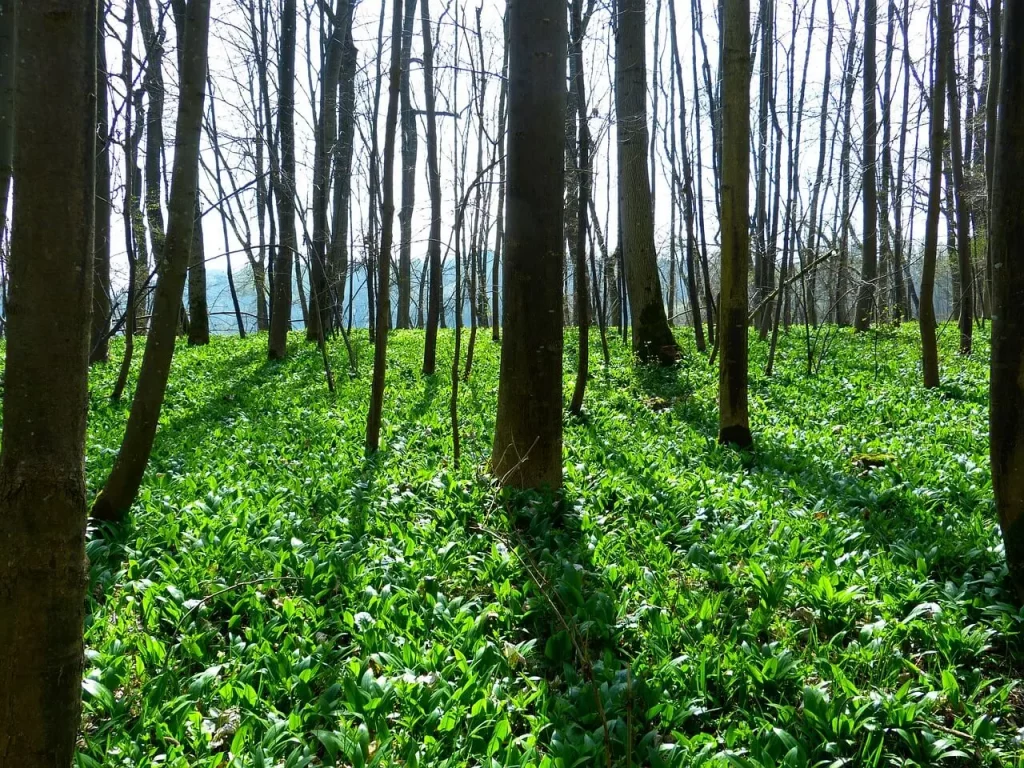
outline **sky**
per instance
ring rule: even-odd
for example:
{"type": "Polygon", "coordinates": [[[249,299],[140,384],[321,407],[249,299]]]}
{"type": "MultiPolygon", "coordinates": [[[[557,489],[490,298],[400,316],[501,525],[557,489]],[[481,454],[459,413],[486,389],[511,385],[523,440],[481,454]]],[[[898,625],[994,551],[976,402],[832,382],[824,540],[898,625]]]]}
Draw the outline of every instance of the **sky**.
{"type": "MultiPolygon", "coordinates": [[[[503,1],[433,1],[430,7],[436,41],[435,62],[439,120],[439,149],[443,192],[443,236],[447,242],[456,203],[456,164],[468,166],[467,179],[475,174],[477,120],[471,109],[471,68],[487,72],[485,122],[490,135],[495,135],[503,48],[503,1]],[[484,42],[482,64],[475,32],[477,8],[484,42]]],[[[244,9],[249,0],[213,0],[209,64],[220,140],[236,183],[241,186],[253,181],[250,87],[254,73],[244,9]]],[[[809,27],[811,38],[799,149],[799,197],[806,206],[817,160],[827,25],[827,0],[778,0],[776,26],[779,121],[787,132],[788,50],[796,47],[795,91],[799,90],[809,27]],[[795,41],[792,29],[795,14],[797,22],[795,41]]],[[[602,229],[613,243],[617,226],[613,200],[615,176],[612,36],[609,6],[598,3],[589,27],[584,53],[590,116],[589,126],[595,142],[593,191],[602,229]]],[[[711,129],[706,88],[694,84],[694,58],[699,79],[704,60],[699,41],[694,42],[695,9],[705,34],[712,82],[717,79],[717,2],[678,0],[676,27],[688,112],[687,141],[701,155],[704,211],[709,248],[714,254],[718,231],[711,166],[711,129]],[[701,142],[696,143],[694,119],[700,120],[701,142]]],[[[360,116],[353,171],[353,222],[358,242],[368,219],[369,131],[377,72],[378,28],[383,10],[383,86],[376,128],[382,148],[387,99],[387,57],[390,50],[391,5],[378,0],[361,0],[356,9],[353,34],[359,53],[356,106],[360,116]]],[[[667,82],[671,69],[668,0],[647,2],[648,118],[653,129],[654,99],[658,98],[653,179],[657,247],[666,252],[670,233],[670,196],[664,135],[669,118],[667,82]],[[663,78],[656,95],[652,83],[656,65],[663,78]]],[[[300,21],[296,69],[296,141],[300,206],[308,207],[312,190],[313,115],[319,96],[315,62],[320,61],[320,13],[314,0],[298,0],[300,21]],[[308,37],[305,17],[313,18],[308,37]]],[[[915,78],[928,82],[929,34],[927,0],[911,0],[910,55],[915,72],[910,93],[910,127],[907,175],[915,145],[922,159],[926,154],[928,112],[917,119],[922,97],[915,78]]],[[[108,19],[107,51],[115,141],[121,140],[120,108],[125,88],[118,75],[121,69],[124,0],[114,0],[108,19]]],[[[833,0],[836,22],[827,111],[830,128],[841,115],[839,77],[851,26],[851,0],[833,0]]],[[[217,187],[211,175],[200,173],[206,203],[203,224],[210,269],[224,269],[224,259],[216,255],[240,248],[231,231],[225,245],[220,218],[213,206],[217,187]]],[[[413,226],[413,260],[425,254],[429,215],[426,176],[425,125],[420,118],[417,166],[417,195],[413,226]]],[[[167,47],[164,70],[167,93],[164,121],[167,143],[167,170],[171,167],[177,82],[173,20],[166,18],[167,47]]],[[[423,108],[423,89],[421,25],[417,6],[411,75],[413,105],[423,108]]],[[[897,32],[894,58],[892,118],[894,146],[898,140],[898,123],[902,105],[902,39],[897,32]]],[[[859,84],[853,101],[854,179],[861,177],[859,151],[862,135],[862,90],[859,84]]],[[[112,226],[115,281],[126,272],[122,227],[112,226]]],[[[120,215],[124,162],[117,147],[113,152],[115,217],[120,215]]],[[[887,2],[878,9],[878,78],[883,76],[887,2]]],[[[752,126],[756,141],[759,58],[754,58],[751,85],[752,126]]],[[[836,179],[824,192],[828,211],[835,207],[836,179]]],[[[211,170],[215,164],[208,136],[204,136],[204,161],[211,170]]],[[[238,198],[254,216],[254,195],[250,188],[238,198]]],[[[140,60],[146,55],[140,34],[136,34],[135,55],[140,60]]],[[[830,147],[832,176],[836,176],[839,151],[830,147]]],[[[851,223],[857,233],[862,223],[858,202],[851,223]]],[[[243,271],[244,255],[233,254],[234,272],[243,271]]],[[[927,170],[927,162],[918,162],[916,177],[920,185],[927,170]]],[[[912,199],[909,193],[900,201],[908,218],[912,199]]],[[[858,36],[863,43],[863,8],[857,19],[858,36]]],[[[750,25],[755,28],[758,2],[754,0],[750,25]]],[[[486,144],[484,166],[490,162],[492,147],[486,144]]],[[[276,61],[269,68],[276,82],[276,61]]]]}

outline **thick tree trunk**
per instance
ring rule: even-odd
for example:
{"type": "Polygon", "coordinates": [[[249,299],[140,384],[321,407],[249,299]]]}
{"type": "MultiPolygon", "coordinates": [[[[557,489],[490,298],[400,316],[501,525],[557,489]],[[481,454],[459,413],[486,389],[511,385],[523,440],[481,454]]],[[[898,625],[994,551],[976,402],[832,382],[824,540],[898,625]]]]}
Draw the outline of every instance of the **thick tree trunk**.
{"type": "Polygon", "coordinates": [[[920,324],[924,386],[931,388],[939,386],[939,373],[934,302],[934,289],[938,242],[938,230],[941,200],[944,130],[944,107],[946,96],[947,58],[951,49],[952,31],[946,23],[952,16],[947,12],[950,0],[937,0],[937,37],[935,49],[935,76],[931,97],[930,165],[923,267],[920,291],[920,324]]]}
{"type": "Polygon", "coordinates": [[[855,321],[857,331],[865,331],[870,327],[875,298],[875,285],[878,274],[877,256],[878,252],[876,169],[876,138],[877,124],[875,94],[876,86],[876,44],[877,0],[865,0],[865,31],[863,88],[864,132],[862,165],[863,169],[863,226],[861,282],[858,294],[855,321]]]}
{"type": "Polygon", "coordinates": [[[95,501],[92,512],[94,517],[105,520],[122,520],[138,492],[153,445],[175,346],[175,335],[192,244],[198,183],[198,161],[204,109],[210,0],[190,0],[186,13],[180,92],[176,128],[176,147],[169,203],[169,225],[155,297],[150,336],[145,349],[137,387],[121,447],[107,483],[95,501]]]}
{"type": "Polygon", "coordinates": [[[441,181],[438,160],[438,147],[433,66],[433,42],[429,4],[429,0],[421,0],[421,11],[423,54],[424,92],[427,128],[427,164],[430,200],[430,228],[428,238],[429,285],[423,368],[423,375],[433,375],[436,370],[436,344],[439,324],[443,314],[442,299],[441,238],[441,181]]]}
{"type": "Polygon", "coordinates": [[[295,173],[294,106],[296,27],[296,0],[284,0],[279,60],[279,78],[278,129],[280,136],[280,161],[277,173],[272,170],[272,182],[278,208],[279,245],[273,265],[274,280],[271,325],[268,343],[268,355],[270,359],[283,359],[287,354],[287,336],[291,322],[292,300],[292,264],[298,250],[294,206],[295,173]]]}
{"type": "Polygon", "coordinates": [[[749,103],[750,51],[749,0],[724,0],[722,68],[723,75],[722,184],[721,282],[719,332],[720,357],[719,374],[719,442],[746,447],[752,446],[748,415],[748,335],[747,331],[749,243],[748,215],[749,205],[749,154],[750,126],[749,103]]]}
{"type": "MultiPolygon", "coordinates": [[[[401,83],[401,46],[392,45],[390,65],[388,104],[385,123],[384,150],[382,169],[381,238],[378,259],[376,332],[370,406],[367,421],[366,450],[369,455],[378,451],[384,398],[387,344],[390,321],[390,284],[395,205],[394,198],[394,161],[401,83]]],[[[393,2],[392,41],[398,41],[402,33],[402,6],[397,2],[393,2]]]]}
{"type": "Polygon", "coordinates": [[[993,276],[993,300],[990,423],[991,459],[993,486],[1009,569],[1009,581],[1018,601],[1024,603],[1024,315],[1020,312],[1024,302],[1024,218],[1019,214],[1024,207],[1024,194],[1020,181],[1024,174],[1024,4],[1018,0],[1006,0],[999,98],[999,121],[996,127],[991,228],[993,276]]]}
{"type": "MultiPolygon", "coordinates": [[[[505,338],[502,345],[497,414],[491,461],[492,473],[502,485],[519,488],[562,487],[562,369],[563,331],[561,307],[566,89],[564,85],[568,36],[565,6],[554,7],[544,0],[511,0],[508,8],[510,29],[508,102],[509,110],[508,143],[507,244],[503,276],[505,338]]],[[[646,175],[646,148],[639,145],[636,173],[646,175]]],[[[641,96],[643,92],[643,57],[639,64],[641,96]]],[[[665,322],[659,294],[658,307],[665,322]]]]}
{"type": "Polygon", "coordinates": [[[668,323],[662,296],[654,239],[654,225],[647,160],[648,140],[646,104],[645,25],[645,5],[643,0],[618,0],[617,29],[615,40],[615,94],[621,231],[628,295],[632,319],[632,339],[634,351],[642,360],[670,364],[679,358],[679,350],[668,323]]]}
{"type": "Polygon", "coordinates": [[[0,655],[0,766],[7,768],[49,768],[71,766],[80,725],[84,609],[87,581],[84,455],[88,400],[87,383],[93,258],[96,53],[96,1],[31,0],[18,7],[14,158],[18,187],[13,213],[2,445],[0,456],[0,655]]]}

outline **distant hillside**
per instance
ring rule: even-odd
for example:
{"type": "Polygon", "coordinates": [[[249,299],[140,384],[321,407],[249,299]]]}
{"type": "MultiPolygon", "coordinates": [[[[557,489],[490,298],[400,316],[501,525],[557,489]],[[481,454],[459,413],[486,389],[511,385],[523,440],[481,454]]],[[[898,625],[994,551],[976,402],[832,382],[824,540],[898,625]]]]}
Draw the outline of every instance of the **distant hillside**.
{"type": "MultiPolygon", "coordinates": [[[[225,334],[237,333],[237,325],[230,294],[226,271],[212,268],[207,272],[207,287],[211,332],[225,334]]],[[[256,298],[250,268],[246,265],[242,268],[233,270],[234,281],[247,331],[256,331],[256,298]]],[[[368,307],[366,291],[365,269],[357,266],[352,281],[355,288],[355,300],[352,308],[353,326],[361,328],[368,326],[368,307]]],[[[444,294],[447,300],[445,323],[449,325],[454,324],[454,309],[452,305],[452,296],[454,292],[454,267],[449,265],[444,274],[444,294]]],[[[415,324],[419,295],[420,266],[413,264],[412,315],[415,324]]],[[[294,328],[303,328],[299,295],[293,278],[293,300],[292,319],[294,328]]],[[[397,288],[392,284],[392,314],[394,319],[397,303],[397,288]]],[[[464,322],[468,325],[470,318],[468,303],[465,303],[463,312],[464,322]]],[[[308,300],[308,283],[304,276],[304,290],[308,300]]]]}

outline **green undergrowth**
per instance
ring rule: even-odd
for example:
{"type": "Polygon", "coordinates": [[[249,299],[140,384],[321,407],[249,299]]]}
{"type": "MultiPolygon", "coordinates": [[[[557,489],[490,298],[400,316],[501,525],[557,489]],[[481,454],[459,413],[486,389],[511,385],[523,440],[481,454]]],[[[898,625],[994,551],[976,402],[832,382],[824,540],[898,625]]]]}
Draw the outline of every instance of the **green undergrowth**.
{"type": "MultiPolygon", "coordinates": [[[[1023,613],[1009,604],[987,461],[987,340],[978,338],[973,360],[957,357],[953,332],[942,335],[943,388],[921,388],[916,327],[861,334],[837,333],[816,376],[807,376],[802,330],[782,337],[774,377],[762,376],[767,348],[751,336],[751,411],[756,450],[749,455],[717,446],[716,371],[693,348],[691,331],[678,329],[684,359],[671,369],[636,369],[618,340],[606,371],[595,339],[584,419],[565,421],[565,489],[560,498],[499,496],[485,474],[496,401],[499,350],[482,331],[470,382],[459,389],[464,461],[454,468],[448,419],[450,333],[441,335],[438,377],[421,376],[422,333],[392,334],[381,452],[372,461],[362,456],[372,351],[359,330],[360,375],[347,377],[343,342],[330,344],[340,387],[327,394],[318,351],[295,336],[286,362],[266,362],[265,338],[217,338],[205,349],[178,348],[151,466],[130,519],[120,528],[89,528],[90,580],[80,766],[431,766],[1024,766],[1023,613]]],[[[87,467],[91,493],[99,488],[116,454],[130,402],[108,403],[116,362],[93,370],[87,467]]],[[[566,399],[574,376],[574,335],[566,343],[566,399]]]]}

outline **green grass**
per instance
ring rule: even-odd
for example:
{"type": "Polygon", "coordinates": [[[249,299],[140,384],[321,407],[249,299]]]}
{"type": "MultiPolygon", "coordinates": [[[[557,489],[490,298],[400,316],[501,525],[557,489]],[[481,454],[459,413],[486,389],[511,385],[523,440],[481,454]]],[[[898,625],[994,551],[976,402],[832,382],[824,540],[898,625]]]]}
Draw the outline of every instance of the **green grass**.
{"type": "MultiPolygon", "coordinates": [[[[328,396],[316,348],[293,338],[293,355],[281,365],[265,362],[265,339],[216,339],[207,349],[178,349],[151,467],[130,521],[119,530],[91,530],[87,673],[80,766],[628,766],[1024,765],[1024,613],[1009,605],[987,460],[987,340],[978,338],[974,360],[956,357],[952,332],[943,336],[943,389],[921,388],[915,327],[858,336],[840,332],[817,376],[806,377],[800,333],[783,338],[774,378],[762,377],[766,346],[751,341],[751,411],[757,451],[749,456],[716,445],[716,371],[692,350],[692,334],[680,328],[686,358],[673,370],[635,370],[618,342],[610,369],[593,368],[583,421],[566,419],[563,497],[499,499],[485,474],[496,401],[499,350],[482,334],[471,382],[460,389],[464,463],[453,469],[447,410],[452,335],[441,338],[439,378],[420,377],[421,334],[401,331],[392,335],[382,450],[373,462],[362,456],[371,356],[360,331],[361,377],[343,376],[344,346],[332,345],[340,390],[328,396]]],[[[92,492],[105,477],[119,444],[128,406],[106,401],[117,366],[113,363],[93,371],[87,469],[92,492]]],[[[566,398],[574,375],[573,338],[566,345],[566,398]]]]}

